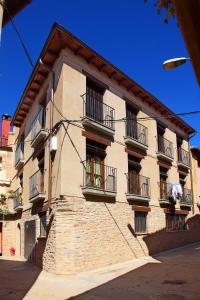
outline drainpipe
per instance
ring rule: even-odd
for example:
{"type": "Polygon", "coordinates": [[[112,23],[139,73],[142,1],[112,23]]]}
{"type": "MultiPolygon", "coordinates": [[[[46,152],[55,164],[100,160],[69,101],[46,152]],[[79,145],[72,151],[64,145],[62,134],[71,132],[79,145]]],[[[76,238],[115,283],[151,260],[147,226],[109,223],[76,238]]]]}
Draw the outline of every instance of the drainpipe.
{"type": "Polygon", "coordinates": [[[192,198],[192,212],[194,216],[195,212],[195,208],[194,199],[194,193],[195,195],[194,190],[193,179],[192,164],[192,154],[190,148],[190,139],[194,137],[195,136],[197,132],[195,132],[190,136],[188,138],[188,149],[190,157],[190,174],[191,182],[192,198]]]}

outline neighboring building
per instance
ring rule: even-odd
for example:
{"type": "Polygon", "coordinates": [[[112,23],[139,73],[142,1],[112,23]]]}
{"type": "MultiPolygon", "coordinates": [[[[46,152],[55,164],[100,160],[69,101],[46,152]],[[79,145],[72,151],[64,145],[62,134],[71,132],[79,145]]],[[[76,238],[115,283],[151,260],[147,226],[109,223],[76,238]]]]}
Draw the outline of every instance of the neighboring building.
{"type": "Polygon", "coordinates": [[[26,6],[31,3],[32,0],[1,0],[2,4],[3,2],[7,9],[8,10],[4,9],[3,10],[3,6],[0,2],[0,18],[2,18],[2,21],[1,21],[3,28],[9,21],[10,23],[10,17],[12,17],[12,18],[22,10],[26,6]],[[9,15],[8,13],[9,11],[9,15]]]}
{"type": "Polygon", "coordinates": [[[193,194],[194,202],[193,200],[194,206],[194,211],[195,213],[199,213],[200,205],[200,148],[196,147],[191,147],[190,152],[191,150],[191,157],[192,175],[193,194]]]}
{"type": "MultiPolygon", "coordinates": [[[[0,219],[4,217],[2,213],[6,213],[8,209],[8,207],[6,201],[6,197],[8,192],[11,188],[11,181],[13,174],[13,152],[12,148],[13,140],[14,137],[12,132],[10,132],[10,127],[11,117],[7,115],[3,115],[2,118],[1,124],[0,143],[0,219]]],[[[2,223],[0,223],[0,256],[2,253],[2,223]]]]}
{"type": "MultiPolygon", "coordinates": [[[[200,226],[191,226],[193,219],[189,146],[188,141],[194,130],[158,100],[135,82],[62,27],[55,23],[22,96],[12,121],[16,136],[15,168],[16,173],[11,187],[23,201],[23,208],[14,215],[5,216],[4,222],[14,224],[17,239],[7,240],[3,246],[3,254],[9,254],[8,249],[13,245],[16,249],[16,253],[21,254],[50,272],[71,274],[136,258],[199,240],[200,226]],[[177,193],[177,189],[184,192],[180,197],[177,193]]],[[[6,237],[7,226],[2,230],[6,237]]]]}
{"type": "Polygon", "coordinates": [[[174,5],[180,28],[182,32],[187,49],[190,56],[198,83],[200,84],[200,61],[199,57],[200,51],[200,36],[199,32],[200,22],[200,0],[172,0],[172,1],[174,5]]]}

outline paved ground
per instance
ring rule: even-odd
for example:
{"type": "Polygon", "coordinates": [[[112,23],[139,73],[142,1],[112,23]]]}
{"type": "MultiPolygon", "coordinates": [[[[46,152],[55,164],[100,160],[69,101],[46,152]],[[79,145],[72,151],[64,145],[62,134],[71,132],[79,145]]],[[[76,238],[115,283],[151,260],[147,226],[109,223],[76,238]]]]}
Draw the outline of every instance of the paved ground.
{"type": "Polygon", "coordinates": [[[0,300],[52,300],[63,300],[67,299],[80,300],[173,300],[200,300],[200,243],[169,251],[153,257],[149,257],[99,269],[95,271],[82,273],[76,276],[61,276],[49,274],[45,272],[41,272],[35,267],[23,261],[11,261],[1,257],[0,264],[0,300]]]}

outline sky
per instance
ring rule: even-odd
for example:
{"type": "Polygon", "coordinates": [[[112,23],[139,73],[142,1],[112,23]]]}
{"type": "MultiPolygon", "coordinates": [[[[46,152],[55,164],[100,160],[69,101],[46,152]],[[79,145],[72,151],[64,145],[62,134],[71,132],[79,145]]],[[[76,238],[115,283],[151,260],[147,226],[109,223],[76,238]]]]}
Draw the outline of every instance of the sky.
{"type": "MultiPolygon", "coordinates": [[[[153,7],[153,0],[148,0],[148,4],[142,0],[75,0],[33,0],[30,4],[13,19],[22,36],[33,62],[35,63],[42,49],[44,43],[54,22],[59,23],[132,78],[176,113],[200,110],[200,89],[197,83],[192,66],[190,62],[178,68],[166,72],[162,67],[162,62],[167,59],[177,57],[188,56],[183,38],[175,20],[170,20],[169,24],[164,24],[164,14],[158,15],[153,7]]],[[[3,29],[0,50],[0,83],[1,97],[0,114],[6,113],[13,115],[31,73],[32,68],[10,23],[3,29]]],[[[184,120],[199,132],[191,141],[191,145],[200,146],[200,114],[184,117],[184,120]]]]}

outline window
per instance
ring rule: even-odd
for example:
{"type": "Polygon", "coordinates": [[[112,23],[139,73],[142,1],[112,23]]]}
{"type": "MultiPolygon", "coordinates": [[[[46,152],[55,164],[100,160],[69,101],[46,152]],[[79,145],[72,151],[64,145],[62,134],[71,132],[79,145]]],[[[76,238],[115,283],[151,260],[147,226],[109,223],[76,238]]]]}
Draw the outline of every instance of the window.
{"type": "Polygon", "coordinates": [[[105,148],[104,146],[89,140],[87,140],[86,149],[86,184],[88,187],[92,187],[96,188],[105,189],[105,182],[104,177],[105,172],[104,159],[106,154],[105,152],[105,148]]]}
{"type": "Polygon", "coordinates": [[[126,119],[127,117],[126,126],[126,135],[133,138],[137,140],[138,136],[137,129],[137,115],[138,111],[132,107],[131,108],[128,104],[126,107],[126,119]]]}
{"type": "Polygon", "coordinates": [[[186,219],[186,215],[182,214],[177,214],[167,213],[166,216],[166,230],[169,231],[178,231],[187,230],[186,219]]]}
{"type": "Polygon", "coordinates": [[[140,163],[140,159],[134,157],[129,155],[128,158],[128,191],[130,194],[134,194],[139,195],[140,193],[140,180],[139,175],[141,167],[140,163]]]}
{"type": "Polygon", "coordinates": [[[103,98],[104,90],[94,82],[87,78],[86,89],[86,116],[99,122],[102,123],[103,117],[103,98]]]}
{"type": "Polygon", "coordinates": [[[46,237],[47,231],[46,216],[46,212],[41,213],[39,214],[40,222],[40,237],[46,237]]]}
{"type": "Polygon", "coordinates": [[[142,233],[146,233],[147,229],[147,214],[148,213],[144,212],[135,211],[135,233],[142,234],[142,233]]]}

